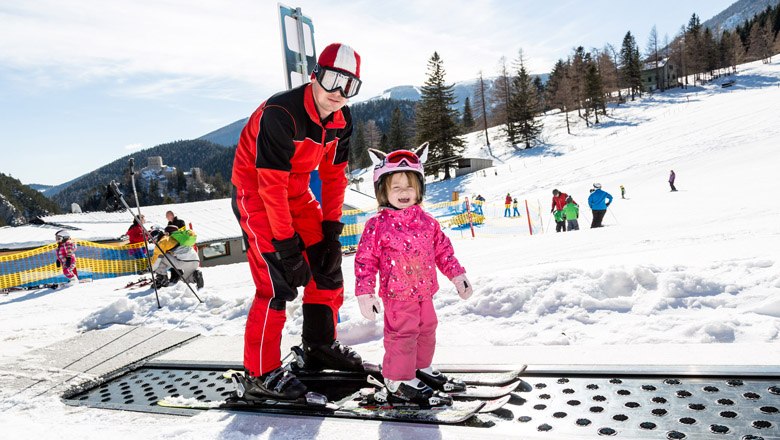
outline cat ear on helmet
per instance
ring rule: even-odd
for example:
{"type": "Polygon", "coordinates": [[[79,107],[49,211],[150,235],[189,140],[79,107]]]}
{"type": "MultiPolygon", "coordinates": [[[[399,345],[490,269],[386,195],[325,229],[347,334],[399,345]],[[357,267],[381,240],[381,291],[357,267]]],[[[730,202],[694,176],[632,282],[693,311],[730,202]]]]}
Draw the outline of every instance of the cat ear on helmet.
{"type": "Polygon", "coordinates": [[[386,153],[372,148],[368,148],[367,151],[373,165],[377,165],[383,162],[385,158],[387,155],[386,153]]]}
{"type": "Polygon", "coordinates": [[[427,160],[429,142],[426,141],[417,148],[414,152],[419,158],[420,162],[423,163],[427,160]]]}

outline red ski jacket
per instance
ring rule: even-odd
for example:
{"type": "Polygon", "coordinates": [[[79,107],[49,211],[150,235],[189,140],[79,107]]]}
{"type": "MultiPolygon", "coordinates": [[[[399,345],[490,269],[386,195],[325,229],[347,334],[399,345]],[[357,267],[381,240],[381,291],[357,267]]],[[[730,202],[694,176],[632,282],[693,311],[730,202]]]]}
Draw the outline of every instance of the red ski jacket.
{"type": "Polygon", "coordinates": [[[291,210],[315,200],[309,188],[310,173],[318,168],[322,184],[322,211],[324,220],[340,221],[347,179],[345,173],[349,152],[348,148],[352,127],[350,111],[346,106],[324,120],[320,119],[313,97],[311,85],[307,84],[291,90],[274,95],[261,105],[250,117],[241,134],[235,156],[231,181],[238,188],[259,196],[269,219],[273,237],[278,240],[290,238],[294,233],[291,210]]]}
{"type": "MultiPolygon", "coordinates": [[[[566,193],[560,192],[558,196],[553,196],[552,201],[552,209],[558,211],[562,210],[565,205],[567,204],[566,200],[568,196],[566,193]]],[[[572,198],[572,202],[576,205],[578,205],[573,199],[572,198]]]]}
{"type": "Polygon", "coordinates": [[[131,244],[144,242],[144,231],[140,224],[134,223],[127,231],[129,242],[131,244]]]}

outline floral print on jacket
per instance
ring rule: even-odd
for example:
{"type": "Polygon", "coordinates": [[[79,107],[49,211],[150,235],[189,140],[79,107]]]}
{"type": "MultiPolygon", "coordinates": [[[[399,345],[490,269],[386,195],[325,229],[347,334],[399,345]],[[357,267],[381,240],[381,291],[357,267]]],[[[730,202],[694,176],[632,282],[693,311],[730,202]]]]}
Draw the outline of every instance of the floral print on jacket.
{"type": "Polygon", "coordinates": [[[379,297],[404,301],[422,301],[430,299],[438,289],[436,267],[449,279],[466,272],[454,255],[454,250],[449,239],[443,232],[438,222],[417,204],[402,210],[383,208],[366,223],[355,258],[356,296],[375,293],[377,271],[379,275],[379,297]]]}

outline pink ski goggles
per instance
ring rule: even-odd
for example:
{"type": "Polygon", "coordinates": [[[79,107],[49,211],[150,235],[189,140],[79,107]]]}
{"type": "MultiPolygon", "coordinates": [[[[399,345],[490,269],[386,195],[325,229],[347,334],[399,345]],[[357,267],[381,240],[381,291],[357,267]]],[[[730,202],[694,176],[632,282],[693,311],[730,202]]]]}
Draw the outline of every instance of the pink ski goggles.
{"type": "Polygon", "coordinates": [[[423,175],[423,167],[418,156],[414,152],[407,150],[396,150],[388,154],[379,165],[375,167],[374,176],[374,182],[377,182],[382,175],[393,172],[404,171],[409,171],[416,172],[423,175]]]}

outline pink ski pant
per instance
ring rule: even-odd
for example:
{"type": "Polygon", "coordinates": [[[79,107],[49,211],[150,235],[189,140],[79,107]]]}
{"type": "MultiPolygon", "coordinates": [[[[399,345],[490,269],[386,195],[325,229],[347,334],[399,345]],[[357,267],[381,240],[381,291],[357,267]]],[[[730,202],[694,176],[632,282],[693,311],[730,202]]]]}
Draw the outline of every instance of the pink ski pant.
{"type": "Polygon", "coordinates": [[[416,370],[426,368],[431,365],[435,349],[436,338],[435,331],[438,323],[432,299],[421,301],[400,301],[384,298],[384,343],[385,351],[382,370],[385,378],[396,381],[410,380],[416,377],[416,370]]]}

